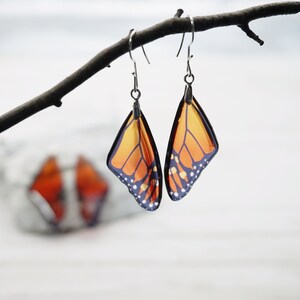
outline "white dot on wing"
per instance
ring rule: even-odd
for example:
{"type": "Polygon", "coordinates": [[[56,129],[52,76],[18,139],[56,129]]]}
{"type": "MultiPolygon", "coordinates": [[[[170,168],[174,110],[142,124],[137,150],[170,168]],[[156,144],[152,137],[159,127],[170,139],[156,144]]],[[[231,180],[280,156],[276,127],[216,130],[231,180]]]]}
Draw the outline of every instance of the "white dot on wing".
{"type": "Polygon", "coordinates": [[[137,189],[137,186],[135,185],[133,185],[133,189],[137,189]]]}

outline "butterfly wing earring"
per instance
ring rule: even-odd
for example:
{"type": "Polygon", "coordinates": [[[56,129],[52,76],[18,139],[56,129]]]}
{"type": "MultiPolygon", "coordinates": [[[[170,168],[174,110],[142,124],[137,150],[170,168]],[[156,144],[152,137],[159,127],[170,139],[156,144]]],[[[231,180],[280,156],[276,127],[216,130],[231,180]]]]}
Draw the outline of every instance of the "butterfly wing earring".
{"type": "MultiPolygon", "coordinates": [[[[166,185],[169,196],[173,200],[179,200],[187,194],[204,169],[218,151],[218,143],[212,127],[204,112],[193,95],[192,88],[192,84],[194,80],[194,76],[191,70],[190,61],[192,57],[190,53],[190,47],[194,40],[194,21],[192,17],[189,17],[191,22],[192,30],[192,40],[188,47],[187,66],[187,73],[184,78],[186,85],[184,95],[179,105],[172,128],[167,151],[164,171],[166,185]]],[[[183,42],[184,34],[182,40],[177,56],[179,55],[183,42]]]]}
{"type": "Polygon", "coordinates": [[[93,165],[82,156],[80,156],[77,163],[76,170],[76,186],[77,190],[78,198],[80,202],[80,210],[82,218],[83,218],[88,226],[92,226],[97,223],[99,214],[103,205],[105,201],[108,190],[108,184],[104,179],[96,170],[93,165]]]}
{"type": "Polygon", "coordinates": [[[80,156],[77,163],[76,170],[76,186],[79,202],[80,200],[80,208],[81,216],[88,226],[92,226],[96,224],[98,220],[98,216],[101,211],[107,195],[109,188],[108,184],[104,178],[100,175],[92,164],[82,156],[80,156]]]}
{"type": "MultiPolygon", "coordinates": [[[[132,56],[132,38],[136,30],[131,30],[129,38],[129,55],[134,64],[134,87],[131,92],[131,96],[134,100],[133,109],[129,114],[118,133],[107,158],[107,167],[119,178],[122,183],[126,185],[129,191],[134,197],[140,206],[149,211],[155,211],[159,206],[162,195],[162,174],[158,152],[151,132],[146,120],[140,108],[139,100],[141,93],[138,87],[137,67],[135,61],[132,56]]],[[[142,48],[144,53],[147,60],[148,60],[143,47],[142,48]]]]}
{"type": "Polygon", "coordinates": [[[37,208],[46,221],[52,226],[57,227],[62,219],[64,215],[65,209],[64,202],[63,183],[62,174],[55,157],[51,156],[47,160],[43,165],[29,188],[28,193],[29,198],[31,201],[37,208]]]}

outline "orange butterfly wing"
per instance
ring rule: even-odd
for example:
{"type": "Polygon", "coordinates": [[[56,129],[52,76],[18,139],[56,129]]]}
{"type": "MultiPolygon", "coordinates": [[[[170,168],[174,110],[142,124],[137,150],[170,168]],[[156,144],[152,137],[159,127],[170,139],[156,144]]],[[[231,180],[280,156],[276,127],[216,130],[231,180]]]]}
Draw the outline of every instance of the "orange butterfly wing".
{"type": "Polygon", "coordinates": [[[40,171],[32,184],[29,189],[30,194],[30,198],[37,207],[41,213],[46,219],[50,223],[56,225],[60,222],[63,217],[64,213],[63,196],[63,183],[60,169],[55,158],[50,156],[49,158],[43,165],[40,171]]]}
{"type": "Polygon", "coordinates": [[[139,205],[145,209],[152,211],[158,208],[161,200],[162,192],[162,175],[159,157],[151,132],[144,116],[140,110],[140,115],[137,116],[131,111],[122,126],[108,155],[107,162],[108,168],[128,187],[129,191],[135,198],[139,205]]]}
{"type": "Polygon", "coordinates": [[[89,225],[94,225],[97,221],[98,215],[105,200],[108,190],[108,183],[100,175],[93,166],[92,164],[82,157],[79,158],[76,168],[76,184],[78,196],[81,203],[81,213],[83,218],[87,223],[89,225]]]}
{"type": "Polygon", "coordinates": [[[174,122],[172,129],[167,152],[165,166],[165,180],[169,196],[173,200],[179,200],[187,194],[204,169],[218,151],[218,143],[213,130],[204,112],[196,100],[192,95],[191,87],[188,87],[184,97],[180,103],[174,122]]]}

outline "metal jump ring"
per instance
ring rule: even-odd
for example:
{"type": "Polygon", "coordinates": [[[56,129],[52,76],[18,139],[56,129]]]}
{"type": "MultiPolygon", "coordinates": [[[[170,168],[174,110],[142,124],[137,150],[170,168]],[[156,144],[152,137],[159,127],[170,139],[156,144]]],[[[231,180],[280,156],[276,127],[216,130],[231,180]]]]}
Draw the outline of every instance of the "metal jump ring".
{"type": "Polygon", "coordinates": [[[194,79],[194,75],[192,74],[186,74],[184,77],[184,81],[189,85],[191,85],[193,83],[194,79]]]}
{"type": "Polygon", "coordinates": [[[134,90],[136,89],[132,89],[130,94],[132,98],[136,101],[140,98],[141,94],[140,90],[138,89],[134,90]]]}

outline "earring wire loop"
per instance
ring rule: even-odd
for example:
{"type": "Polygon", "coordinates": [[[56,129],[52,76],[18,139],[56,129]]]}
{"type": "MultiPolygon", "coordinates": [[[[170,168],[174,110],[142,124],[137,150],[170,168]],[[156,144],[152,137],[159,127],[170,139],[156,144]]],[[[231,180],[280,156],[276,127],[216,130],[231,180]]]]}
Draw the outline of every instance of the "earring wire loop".
{"type": "MultiPolygon", "coordinates": [[[[193,55],[191,55],[191,45],[193,44],[194,40],[195,28],[194,21],[193,17],[189,16],[187,17],[190,19],[191,27],[192,38],[191,41],[188,46],[187,57],[187,74],[185,77],[185,82],[190,85],[193,81],[194,80],[194,76],[193,76],[190,64],[190,61],[193,57],[193,55]],[[187,79],[190,78],[190,80],[187,79]]],[[[185,36],[185,33],[183,33],[180,45],[178,52],[176,56],[178,57],[181,51],[183,44],[185,36]]]]}
{"type": "Polygon", "coordinates": [[[178,57],[181,51],[183,44],[185,36],[185,33],[183,33],[180,45],[179,49],[176,55],[176,57],[178,57]]]}
{"type": "MultiPolygon", "coordinates": [[[[134,77],[134,87],[131,93],[132,98],[137,101],[141,94],[138,88],[138,80],[137,65],[135,60],[132,55],[132,43],[133,37],[136,32],[136,30],[135,29],[131,29],[130,32],[128,44],[129,55],[134,65],[134,71],[132,74],[134,77]],[[132,96],[135,95],[137,96],[132,96]]],[[[145,57],[148,63],[149,65],[150,63],[150,62],[146,54],[145,50],[143,46],[141,46],[145,57]]]]}

